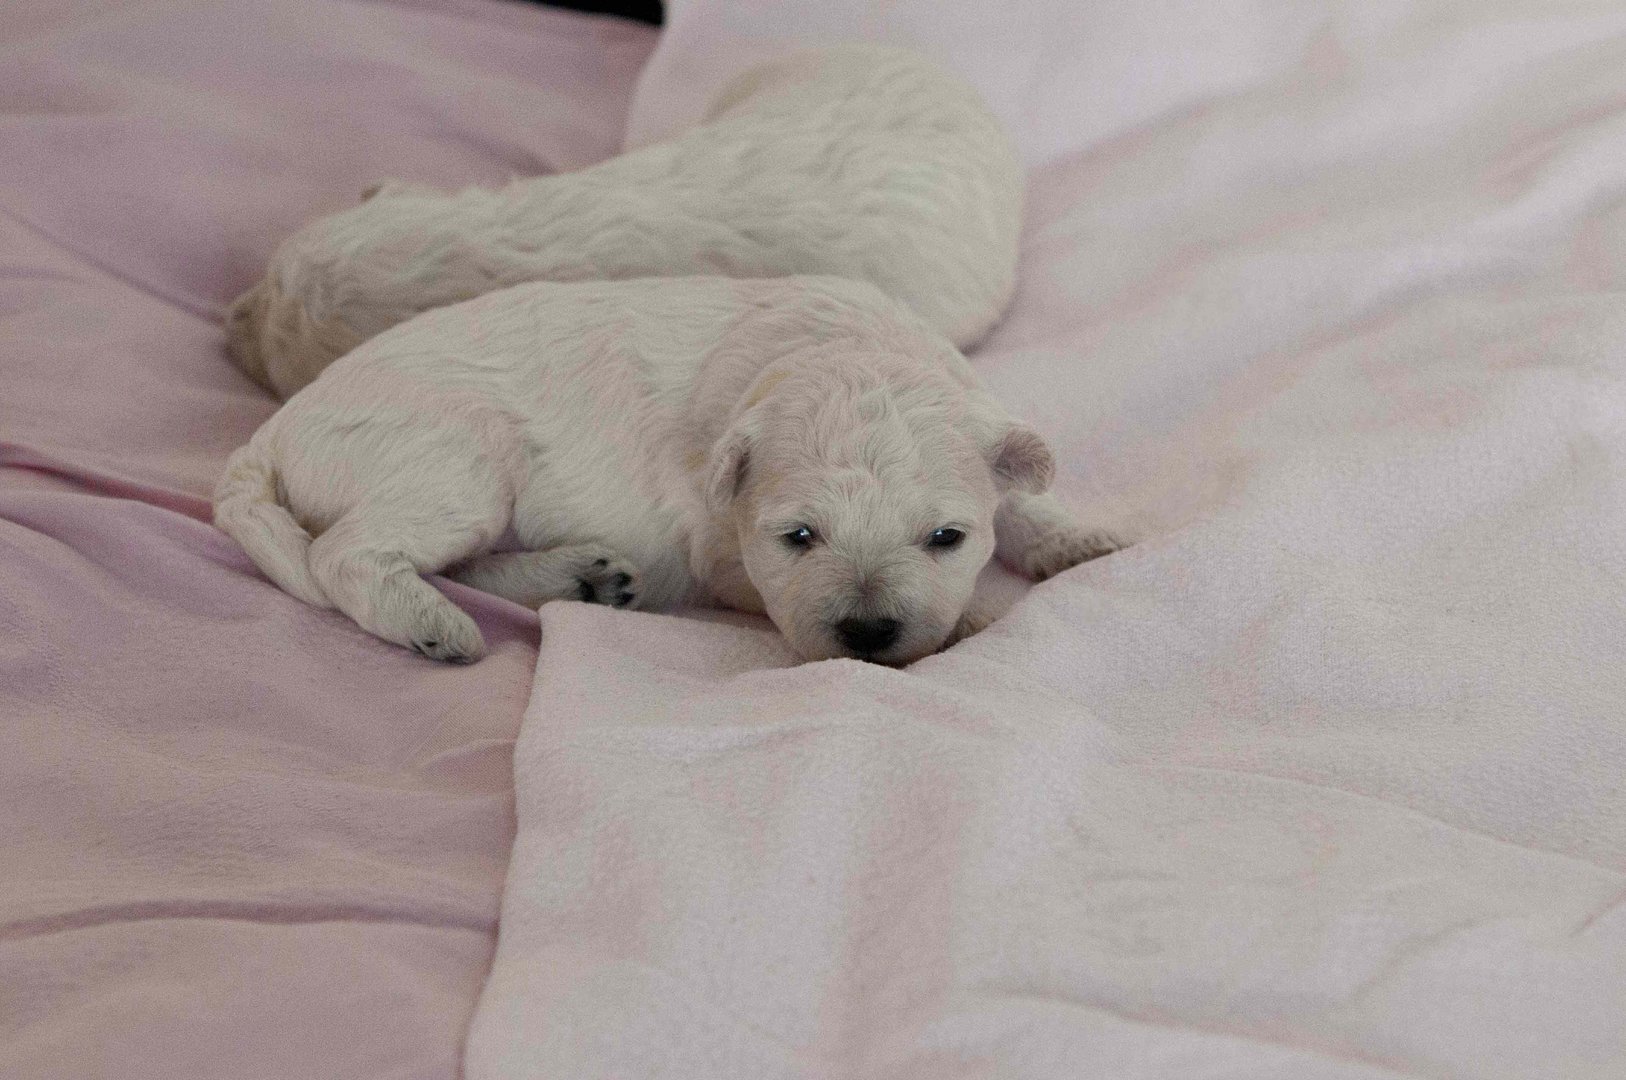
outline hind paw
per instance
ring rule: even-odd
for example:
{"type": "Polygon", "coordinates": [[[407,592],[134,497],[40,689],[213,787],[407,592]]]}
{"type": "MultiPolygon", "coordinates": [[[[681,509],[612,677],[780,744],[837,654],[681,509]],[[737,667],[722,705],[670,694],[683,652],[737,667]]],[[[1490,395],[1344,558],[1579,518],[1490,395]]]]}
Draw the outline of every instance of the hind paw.
{"type": "Polygon", "coordinates": [[[425,656],[438,661],[459,664],[471,663],[481,658],[485,652],[483,637],[472,619],[458,608],[430,613],[414,631],[410,640],[411,647],[425,656]]]}

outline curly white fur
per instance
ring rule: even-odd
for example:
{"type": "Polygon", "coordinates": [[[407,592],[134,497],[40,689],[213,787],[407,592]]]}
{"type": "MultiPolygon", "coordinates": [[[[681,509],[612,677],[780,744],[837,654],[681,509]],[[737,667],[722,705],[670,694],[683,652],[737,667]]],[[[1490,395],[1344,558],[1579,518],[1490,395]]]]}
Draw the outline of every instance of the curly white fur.
{"type": "Polygon", "coordinates": [[[411,316],[518,283],[709,274],[746,278],[806,273],[838,275],[875,284],[963,348],[981,337],[1003,313],[1012,292],[1022,193],[1021,165],[1001,127],[972,89],[919,56],[896,48],[855,44],[802,53],[746,72],[720,93],[703,125],[674,140],[630,153],[581,172],[518,181],[500,190],[469,189],[453,195],[386,183],[360,205],[309,224],[278,248],[262,281],[235,302],[228,322],[233,354],[245,372],[284,397],[303,387],[343,352],[411,316]]]}
{"type": "Polygon", "coordinates": [[[1037,577],[1113,548],[1110,538],[1080,529],[1047,494],[1053,462],[1040,437],[1002,413],[951,343],[874,287],[838,278],[794,276],[763,281],[707,277],[519,286],[424,315],[365,342],[285,405],[232,457],[217,493],[216,520],[282,588],[314,604],[337,607],[373,634],[444,660],[473,660],[484,648],[474,623],[420,576],[451,567],[453,576],[530,605],[560,597],[656,608],[707,599],[768,614],[805,658],[855,655],[898,664],[928,653],[986,622],[971,600],[976,577],[995,550],[1010,567],[1037,577]],[[525,551],[490,554],[510,529],[525,551]]]}

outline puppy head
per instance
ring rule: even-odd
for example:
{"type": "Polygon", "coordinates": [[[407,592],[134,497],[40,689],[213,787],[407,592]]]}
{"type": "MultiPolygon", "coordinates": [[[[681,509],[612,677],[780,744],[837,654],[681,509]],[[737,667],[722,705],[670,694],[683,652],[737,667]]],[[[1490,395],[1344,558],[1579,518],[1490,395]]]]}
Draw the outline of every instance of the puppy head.
{"type": "Polygon", "coordinates": [[[1054,470],[1050,452],[1035,432],[1009,420],[990,400],[937,372],[892,357],[836,357],[762,377],[768,388],[735,421],[714,449],[706,498],[711,511],[733,527],[746,573],[769,615],[797,651],[807,659],[855,657],[891,664],[906,663],[940,649],[971,599],[976,579],[994,551],[994,516],[1001,494],[1010,488],[1044,491],[1054,470]]]}

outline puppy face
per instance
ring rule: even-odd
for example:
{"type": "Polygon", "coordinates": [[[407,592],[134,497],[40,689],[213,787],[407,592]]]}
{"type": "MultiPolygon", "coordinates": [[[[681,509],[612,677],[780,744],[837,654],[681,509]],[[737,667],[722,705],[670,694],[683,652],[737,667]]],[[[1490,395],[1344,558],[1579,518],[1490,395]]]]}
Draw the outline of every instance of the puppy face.
{"type": "Polygon", "coordinates": [[[1039,491],[1048,484],[1052,458],[1036,434],[1004,418],[989,401],[949,380],[911,365],[862,358],[827,364],[776,379],[773,391],[740,418],[715,451],[709,496],[714,509],[730,515],[747,575],[777,627],[804,658],[856,657],[888,664],[906,663],[940,649],[970,601],[976,580],[994,551],[994,516],[1001,494],[1015,485],[1039,491]]]}

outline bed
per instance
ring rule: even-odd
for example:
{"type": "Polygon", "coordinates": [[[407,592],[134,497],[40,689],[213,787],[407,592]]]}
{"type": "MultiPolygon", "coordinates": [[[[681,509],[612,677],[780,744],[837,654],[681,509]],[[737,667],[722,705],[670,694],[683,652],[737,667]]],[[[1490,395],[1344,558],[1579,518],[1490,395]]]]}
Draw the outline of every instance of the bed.
{"type": "Polygon", "coordinates": [[[494,652],[475,669],[416,663],[271,589],[209,521],[208,497],[224,456],[275,409],[226,359],[219,322],[225,303],[259,273],[275,242],[310,216],[346,205],[380,177],[409,174],[452,186],[582,166],[616,152],[633,81],[655,38],[650,27],[515,4],[270,3],[6,4],[0,72],[0,519],[0,719],[10,751],[1,756],[0,1074],[9,1077],[451,1077],[490,956],[513,823],[510,748],[531,683],[538,637],[535,613],[466,593],[494,652]]]}
{"type": "Polygon", "coordinates": [[[671,4],[665,30],[498,0],[8,1],[0,18],[0,853],[0,1075],[23,1077],[638,1077],[1604,1080],[1626,1074],[1626,17],[1615,3],[1447,2],[959,3],[671,4]],[[492,655],[467,669],[434,665],[277,592],[207,520],[219,464],[275,406],[225,360],[219,316],[284,234],[389,176],[451,186],[583,166],[691,123],[714,86],[758,54],[853,36],[915,45],[972,78],[1011,128],[1030,168],[1028,219],[1014,309],[972,359],[994,392],[1057,447],[1063,499],[1136,545],[1032,589],[991,573],[1012,610],[988,632],[901,672],[847,661],[797,666],[765,622],[737,616],[635,614],[561,602],[536,613],[446,583],[480,622],[492,655]]]}

